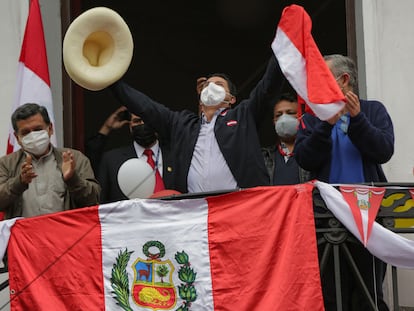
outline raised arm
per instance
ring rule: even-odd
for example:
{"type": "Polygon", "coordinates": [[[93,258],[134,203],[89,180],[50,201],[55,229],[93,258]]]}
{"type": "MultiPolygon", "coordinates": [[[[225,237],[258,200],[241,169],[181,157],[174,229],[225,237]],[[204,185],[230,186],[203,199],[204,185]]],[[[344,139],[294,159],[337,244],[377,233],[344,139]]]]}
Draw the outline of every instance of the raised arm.
{"type": "Polygon", "coordinates": [[[348,130],[348,134],[353,144],[357,147],[363,158],[378,164],[386,163],[392,156],[394,152],[394,133],[392,121],[383,104],[376,101],[369,101],[364,105],[364,109],[356,116],[350,119],[350,125],[348,130]]]}
{"type": "Polygon", "coordinates": [[[261,79],[250,93],[249,98],[242,101],[239,105],[240,107],[247,106],[253,116],[255,120],[257,125],[262,121],[266,113],[269,113],[270,109],[280,95],[283,85],[286,79],[285,78],[274,55],[272,55],[269,61],[264,74],[261,79]]]}

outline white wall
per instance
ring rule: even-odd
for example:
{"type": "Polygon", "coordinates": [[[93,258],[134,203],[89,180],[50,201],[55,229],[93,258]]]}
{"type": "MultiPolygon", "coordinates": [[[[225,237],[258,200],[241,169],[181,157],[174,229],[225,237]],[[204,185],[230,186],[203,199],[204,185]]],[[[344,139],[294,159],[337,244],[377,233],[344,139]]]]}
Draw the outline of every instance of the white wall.
{"type": "MultiPolygon", "coordinates": [[[[386,106],[394,124],[395,138],[395,153],[391,160],[383,166],[386,174],[390,182],[413,182],[414,150],[414,142],[412,138],[414,119],[414,103],[411,92],[414,87],[414,19],[411,15],[414,11],[414,1],[408,0],[391,1],[387,0],[368,0],[360,1],[356,0],[357,49],[360,81],[360,94],[369,99],[377,99],[383,102],[386,106]]],[[[413,285],[414,281],[414,270],[397,269],[400,306],[414,307],[413,285]]],[[[389,302],[390,309],[392,306],[392,292],[391,273],[389,269],[385,283],[385,296],[389,302]]],[[[414,235],[407,235],[412,239],[414,235]]]]}
{"type": "Polygon", "coordinates": [[[0,97],[1,101],[0,108],[0,155],[5,154],[7,143],[7,138],[10,121],[10,117],[12,110],[16,76],[17,64],[20,53],[21,42],[23,38],[27,16],[28,0],[2,0],[0,3],[0,40],[1,44],[0,55],[0,80],[0,97]]]}
{"type": "Polygon", "coordinates": [[[414,26],[414,19],[411,15],[414,11],[414,1],[408,0],[391,1],[387,0],[368,0],[360,1],[356,0],[357,10],[361,10],[355,16],[363,18],[357,22],[358,44],[358,63],[366,66],[359,71],[366,75],[361,78],[363,93],[370,99],[378,99],[386,105],[394,124],[395,136],[395,152],[392,160],[383,167],[390,182],[413,182],[414,150],[414,141],[412,137],[413,129],[414,103],[412,93],[414,86],[414,38],[413,34],[414,26]]]}

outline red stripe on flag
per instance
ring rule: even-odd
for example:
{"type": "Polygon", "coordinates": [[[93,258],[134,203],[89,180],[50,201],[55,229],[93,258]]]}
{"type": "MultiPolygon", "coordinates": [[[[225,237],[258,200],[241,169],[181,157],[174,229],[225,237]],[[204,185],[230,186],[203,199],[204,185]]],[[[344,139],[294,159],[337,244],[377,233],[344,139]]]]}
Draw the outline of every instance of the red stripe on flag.
{"type": "Polygon", "coordinates": [[[208,198],[209,212],[208,229],[214,306],[216,310],[228,310],[229,303],[238,310],[306,310],[324,310],[321,291],[320,278],[312,204],[312,185],[299,185],[282,187],[262,187],[246,190],[235,195],[208,198]]]}
{"type": "MultiPolygon", "coordinates": [[[[142,236],[155,238],[167,233],[174,240],[173,235],[181,234],[179,245],[192,253],[190,244],[199,250],[201,244],[206,244],[204,237],[208,238],[208,244],[210,269],[206,274],[201,273],[202,267],[192,263],[193,267],[208,279],[211,275],[211,291],[209,280],[195,280],[194,285],[200,299],[214,304],[214,310],[309,310],[323,310],[323,306],[312,204],[312,184],[293,186],[259,187],[208,199],[208,219],[206,224],[205,201],[196,200],[194,204],[202,204],[202,208],[183,202],[163,204],[164,209],[154,200],[143,201],[137,205],[132,201],[116,205],[118,213],[110,215],[111,222],[99,225],[98,207],[85,208],[42,216],[18,220],[12,229],[8,250],[10,271],[11,310],[105,310],[115,303],[113,297],[104,297],[104,285],[109,296],[114,287],[108,289],[108,273],[115,263],[110,253],[129,244],[126,240],[142,236]],[[135,217],[139,206],[143,222],[135,221],[128,224],[133,226],[126,236],[119,224],[124,224],[127,216],[135,217]],[[183,244],[182,234],[206,230],[209,234],[183,244]],[[184,218],[188,213],[188,209],[198,208],[204,215],[195,223],[184,218]],[[142,225],[154,219],[162,221],[154,228],[162,228],[156,232],[142,225]],[[167,210],[167,215],[152,212],[151,205],[154,209],[167,210]],[[179,219],[180,225],[171,225],[171,219],[179,219]],[[102,238],[107,238],[104,244],[100,243],[102,238]],[[102,244],[106,248],[102,256],[102,244]]],[[[99,208],[100,215],[109,215],[110,204],[99,208]]],[[[137,282],[135,275],[125,287],[131,290],[130,282],[137,282]]],[[[166,245],[166,248],[178,249],[177,245],[166,245]]],[[[123,262],[130,270],[132,266],[127,262],[123,262]]],[[[136,261],[139,257],[130,259],[136,261]]]]}
{"type": "Polygon", "coordinates": [[[103,286],[101,238],[101,229],[98,214],[98,206],[20,220],[13,227],[8,250],[11,299],[11,311],[39,310],[105,310],[103,286]],[[37,251],[32,252],[33,246],[37,251]],[[66,299],[61,299],[63,294],[66,299]]]}
{"type": "Polygon", "coordinates": [[[292,5],[287,7],[283,10],[282,17],[278,26],[287,36],[302,55],[306,62],[308,97],[311,103],[321,104],[342,101],[346,100],[325,62],[311,34],[312,24],[311,19],[302,6],[292,5]]]}
{"type": "MultiPolygon", "coordinates": [[[[10,136],[9,136],[7,144],[6,153],[7,154],[9,154],[13,152],[13,150],[14,146],[11,144],[10,140],[10,136]]],[[[11,133],[10,135],[12,135],[11,133]]]]}
{"type": "Polygon", "coordinates": [[[41,13],[38,0],[31,0],[29,12],[20,56],[19,60],[40,77],[46,84],[50,86],[50,81],[47,60],[46,46],[45,41],[41,13]]]}

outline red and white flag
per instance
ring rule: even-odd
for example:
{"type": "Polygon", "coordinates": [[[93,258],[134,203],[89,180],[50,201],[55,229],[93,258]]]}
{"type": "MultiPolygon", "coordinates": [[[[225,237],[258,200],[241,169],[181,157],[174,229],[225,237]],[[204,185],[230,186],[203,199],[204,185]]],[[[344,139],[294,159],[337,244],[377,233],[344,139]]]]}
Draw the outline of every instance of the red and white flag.
{"type": "Polygon", "coordinates": [[[339,187],[340,190],[344,198],[350,207],[360,235],[360,240],[362,240],[365,247],[371,233],[373,224],[379,211],[382,199],[385,193],[385,188],[377,188],[365,186],[344,186],[339,187]]]}
{"type": "Polygon", "coordinates": [[[302,7],[297,5],[292,5],[287,7],[283,10],[272,46],[273,51],[285,76],[297,93],[306,103],[311,110],[322,120],[327,120],[341,110],[345,104],[345,98],[325,62],[311,34],[312,23],[310,17],[302,7]]]}
{"type": "MultiPolygon", "coordinates": [[[[54,116],[48,66],[46,49],[41,14],[38,0],[31,0],[28,17],[25,30],[18,67],[14,105],[12,110],[13,112],[20,106],[26,103],[36,103],[46,107],[51,121],[54,125],[54,116]]],[[[21,148],[15,140],[13,127],[10,123],[7,151],[8,154],[21,148]]],[[[52,144],[56,145],[56,139],[54,133],[51,139],[52,144]]]]}
{"type": "MultiPolygon", "coordinates": [[[[370,253],[387,263],[400,268],[414,268],[414,241],[405,238],[385,228],[378,223],[374,221],[370,230],[366,243],[366,247],[370,253]]],[[[360,228],[357,226],[359,221],[354,219],[352,208],[344,198],[340,191],[336,190],[333,186],[316,180],[315,184],[319,191],[327,207],[342,224],[357,238],[364,244],[364,240],[360,233],[360,228]]],[[[361,217],[360,224],[369,223],[369,217],[368,213],[362,213],[358,216],[361,217]]]]}
{"type": "Polygon", "coordinates": [[[312,203],[312,184],[295,186],[259,187],[205,199],[194,199],[167,201],[150,199],[125,201],[30,218],[17,220],[12,228],[8,246],[9,274],[11,297],[11,310],[181,310],[195,311],[206,310],[324,310],[321,289],[312,203]]]}

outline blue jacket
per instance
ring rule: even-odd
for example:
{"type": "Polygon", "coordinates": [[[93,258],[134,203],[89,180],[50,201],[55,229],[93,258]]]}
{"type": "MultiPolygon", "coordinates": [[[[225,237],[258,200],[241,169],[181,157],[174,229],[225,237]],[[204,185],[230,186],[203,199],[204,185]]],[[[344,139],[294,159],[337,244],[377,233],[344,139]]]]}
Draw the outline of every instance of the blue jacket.
{"type": "MultiPolygon", "coordinates": [[[[361,112],[356,116],[350,119],[348,134],[349,138],[359,151],[362,158],[365,182],[387,182],[386,178],[380,164],[386,163],[392,157],[394,150],[394,134],[392,121],[383,104],[377,101],[372,101],[360,100],[361,112]]],[[[295,157],[299,165],[303,168],[312,172],[313,177],[321,181],[328,182],[330,173],[331,161],[331,150],[332,146],[331,135],[332,125],[309,114],[305,114],[300,124],[295,147],[295,157]]]]}

